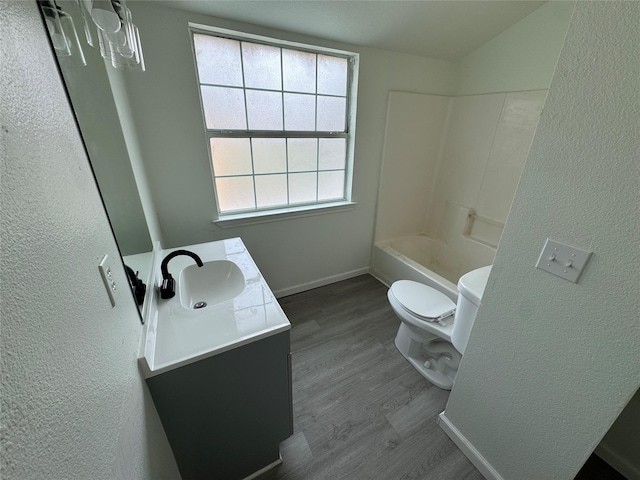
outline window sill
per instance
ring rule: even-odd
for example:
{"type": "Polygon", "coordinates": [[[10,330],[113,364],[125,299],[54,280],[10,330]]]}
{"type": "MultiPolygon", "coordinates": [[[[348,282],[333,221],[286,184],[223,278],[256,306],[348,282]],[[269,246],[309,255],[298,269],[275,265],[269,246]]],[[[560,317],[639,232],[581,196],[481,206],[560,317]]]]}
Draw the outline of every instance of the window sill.
{"type": "Polygon", "coordinates": [[[287,208],[274,210],[226,215],[217,219],[212,222],[223,229],[249,225],[265,223],[330,213],[335,213],[352,210],[358,204],[349,200],[335,203],[287,208]]]}

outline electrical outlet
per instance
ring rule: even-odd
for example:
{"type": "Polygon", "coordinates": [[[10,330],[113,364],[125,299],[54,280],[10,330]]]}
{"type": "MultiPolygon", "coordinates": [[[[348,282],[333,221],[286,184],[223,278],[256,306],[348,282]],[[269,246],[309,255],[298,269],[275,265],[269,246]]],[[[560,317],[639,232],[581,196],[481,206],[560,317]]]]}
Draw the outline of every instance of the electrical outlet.
{"type": "Polygon", "coordinates": [[[547,239],[539,258],[536,267],[572,282],[577,283],[592,253],[584,250],[547,239]]]}
{"type": "Polygon", "coordinates": [[[111,302],[112,307],[115,307],[116,303],[117,287],[115,281],[113,277],[113,273],[112,265],[106,253],[99,265],[99,269],[104,283],[111,302]]]}

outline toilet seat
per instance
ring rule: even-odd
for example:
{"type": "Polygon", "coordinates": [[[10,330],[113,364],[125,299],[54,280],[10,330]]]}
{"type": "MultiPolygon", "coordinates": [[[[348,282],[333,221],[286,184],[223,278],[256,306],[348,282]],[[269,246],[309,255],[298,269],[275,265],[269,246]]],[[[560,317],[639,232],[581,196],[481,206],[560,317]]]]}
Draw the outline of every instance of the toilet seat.
{"type": "Polygon", "coordinates": [[[423,320],[430,322],[437,322],[454,314],[456,309],[456,305],[452,300],[442,293],[428,286],[421,283],[409,280],[400,280],[393,283],[390,290],[393,295],[401,306],[409,313],[423,320]]]}

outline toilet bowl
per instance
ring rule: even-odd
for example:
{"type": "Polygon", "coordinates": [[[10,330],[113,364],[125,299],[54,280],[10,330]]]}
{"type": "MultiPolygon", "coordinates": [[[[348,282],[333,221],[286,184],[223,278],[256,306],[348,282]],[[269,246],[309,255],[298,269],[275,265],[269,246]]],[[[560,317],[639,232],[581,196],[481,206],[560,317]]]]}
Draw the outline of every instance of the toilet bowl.
{"type": "Polygon", "coordinates": [[[403,280],[394,282],[388,292],[388,298],[391,306],[401,322],[395,341],[398,350],[425,378],[438,387],[448,390],[452,388],[461,358],[464,352],[489,275],[492,266],[487,266],[469,272],[461,277],[457,286],[459,294],[457,304],[442,293],[435,289],[415,281],[403,280]]]}

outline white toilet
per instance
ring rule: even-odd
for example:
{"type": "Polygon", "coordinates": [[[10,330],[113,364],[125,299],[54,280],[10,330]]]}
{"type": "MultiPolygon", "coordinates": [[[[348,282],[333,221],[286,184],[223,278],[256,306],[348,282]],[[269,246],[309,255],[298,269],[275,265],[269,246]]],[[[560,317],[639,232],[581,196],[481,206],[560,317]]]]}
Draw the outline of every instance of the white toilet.
{"type": "Polygon", "coordinates": [[[389,301],[396,314],[402,321],[395,339],[395,345],[403,356],[430,382],[443,389],[451,390],[461,357],[464,352],[489,275],[492,266],[487,266],[472,271],[462,276],[459,281],[457,287],[459,293],[457,304],[441,292],[421,283],[408,280],[395,281],[388,292],[389,301]]]}

